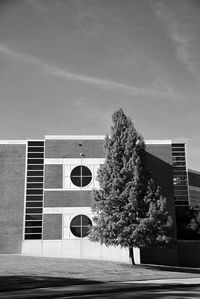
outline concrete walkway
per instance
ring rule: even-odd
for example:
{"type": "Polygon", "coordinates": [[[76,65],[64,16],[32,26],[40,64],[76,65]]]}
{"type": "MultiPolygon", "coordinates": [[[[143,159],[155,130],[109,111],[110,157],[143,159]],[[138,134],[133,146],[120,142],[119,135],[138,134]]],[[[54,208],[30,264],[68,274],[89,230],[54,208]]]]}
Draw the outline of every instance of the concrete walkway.
{"type": "Polygon", "coordinates": [[[83,296],[92,295],[99,294],[97,295],[105,294],[109,294],[112,299],[112,293],[128,292],[135,291],[145,290],[162,289],[173,289],[177,288],[184,287],[200,286],[200,278],[183,278],[181,279],[167,279],[139,281],[115,282],[92,284],[79,285],[54,287],[40,288],[33,289],[4,292],[0,292],[0,298],[10,298],[14,299],[31,298],[55,298],[64,297],[83,296]]]}
{"type": "Polygon", "coordinates": [[[200,278],[180,278],[178,279],[155,279],[157,280],[152,279],[152,280],[135,281],[129,282],[131,281],[125,282],[122,283],[126,284],[130,284],[132,283],[136,285],[144,284],[145,282],[145,285],[163,285],[172,285],[176,284],[187,285],[200,285],[200,278]]]}

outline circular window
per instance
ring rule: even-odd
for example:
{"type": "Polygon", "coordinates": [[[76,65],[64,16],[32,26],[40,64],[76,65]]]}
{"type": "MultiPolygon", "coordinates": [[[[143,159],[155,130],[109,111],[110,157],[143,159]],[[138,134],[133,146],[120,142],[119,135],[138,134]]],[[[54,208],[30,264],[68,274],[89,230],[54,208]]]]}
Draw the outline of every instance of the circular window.
{"type": "Polygon", "coordinates": [[[89,168],[85,166],[81,165],[76,167],[72,170],[71,175],[70,177],[73,184],[79,187],[84,187],[88,185],[91,182],[92,178],[92,174],[89,168]]]}
{"type": "Polygon", "coordinates": [[[84,238],[85,237],[89,234],[91,226],[92,226],[92,222],[91,222],[90,218],[84,215],[76,215],[72,220],[70,224],[70,229],[73,235],[80,238],[84,238]]]}

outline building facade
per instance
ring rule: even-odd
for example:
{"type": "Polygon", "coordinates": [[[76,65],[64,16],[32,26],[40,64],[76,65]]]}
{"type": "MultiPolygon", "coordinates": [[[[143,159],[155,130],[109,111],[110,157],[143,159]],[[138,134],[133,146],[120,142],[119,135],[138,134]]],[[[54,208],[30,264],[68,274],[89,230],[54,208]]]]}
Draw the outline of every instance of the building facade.
{"type": "Polygon", "coordinates": [[[200,172],[189,169],[188,171],[189,187],[189,192],[190,206],[192,207],[196,206],[200,206],[200,172]]]}
{"type": "MultiPolygon", "coordinates": [[[[99,187],[96,177],[98,169],[104,163],[103,136],[45,136],[44,140],[6,141],[0,141],[0,202],[1,206],[0,213],[1,230],[0,235],[0,253],[8,253],[41,256],[101,259],[128,262],[128,250],[115,247],[108,247],[88,241],[88,230],[92,224],[92,213],[91,208],[92,190],[99,187]]],[[[167,206],[176,228],[175,206],[189,206],[188,187],[188,177],[187,172],[185,143],[178,143],[167,140],[150,141],[146,140],[146,163],[156,183],[161,186],[162,192],[167,200],[167,206]]],[[[135,255],[137,262],[153,262],[156,254],[135,249],[135,255]]],[[[178,264],[178,254],[176,248],[167,257],[169,264],[178,264]]]]}

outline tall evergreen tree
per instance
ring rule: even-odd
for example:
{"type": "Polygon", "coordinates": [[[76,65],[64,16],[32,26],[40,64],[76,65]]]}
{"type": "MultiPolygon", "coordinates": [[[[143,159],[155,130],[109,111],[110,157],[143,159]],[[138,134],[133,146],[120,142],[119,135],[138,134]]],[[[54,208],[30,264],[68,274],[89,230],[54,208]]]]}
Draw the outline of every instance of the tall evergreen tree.
{"type": "Polygon", "coordinates": [[[125,247],[129,248],[129,255],[133,264],[133,247],[137,247],[142,248],[155,246],[163,248],[171,242],[172,221],[166,209],[166,200],[161,194],[160,189],[153,181],[150,177],[149,173],[145,166],[145,144],[143,138],[136,130],[133,123],[124,113],[121,108],[112,115],[113,124],[111,128],[111,136],[106,136],[104,143],[105,157],[105,162],[98,172],[98,180],[100,185],[100,189],[93,192],[93,204],[92,208],[94,213],[94,225],[91,230],[90,236],[90,240],[99,242],[108,246],[111,245],[125,247]]]}

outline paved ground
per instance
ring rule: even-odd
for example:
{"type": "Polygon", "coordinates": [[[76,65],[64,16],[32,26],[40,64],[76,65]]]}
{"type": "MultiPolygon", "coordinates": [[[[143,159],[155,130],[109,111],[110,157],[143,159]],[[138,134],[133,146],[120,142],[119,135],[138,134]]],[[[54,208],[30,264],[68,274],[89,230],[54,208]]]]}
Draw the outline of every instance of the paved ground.
{"type": "Polygon", "coordinates": [[[68,286],[52,287],[48,287],[36,288],[24,290],[16,290],[4,292],[0,292],[0,298],[5,299],[18,299],[49,298],[47,299],[54,298],[75,298],[124,298],[169,298],[173,299],[182,298],[200,298],[200,278],[194,278],[190,279],[183,279],[176,281],[166,279],[161,281],[162,280],[141,281],[126,283],[115,282],[111,283],[89,284],[68,286]]]}
{"type": "Polygon", "coordinates": [[[98,295],[98,294],[82,296],[67,296],[61,297],[59,298],[66,299],[84,299],[82,298],[98,299],[102,298],[107,299],[113,298],[118,299],[167,299],[174,299],[183,298],[181,299],[197,298],[199,299],[200,291],[200,287],[187,287],[187,289],[183,288],[169,289],[165,289],[161,290],[161,289],[140,290],[136,290],[125,292],[116,293],[108,294],[110,293],[104,294],[98,295]]]}
{"type": "Polygon", "coordinates": [[[200,285],[200,269],[188,269],[153,266],[133,266],[120,263],[86,260],[48,258],[34,257],[27,257],[15,255],[0,255],[0,298],[39,298],[40,293],[42,298],[59,298],[66,295],[68,296],[82,294],[97,294],[102,291],[110,293],[130,288],[130,292],[136,289],[154,288],[177,287],[184,284],[185,279],[190,284],[200,285]],[[188,280],[189,277],[193,280],[188,280]]]}

